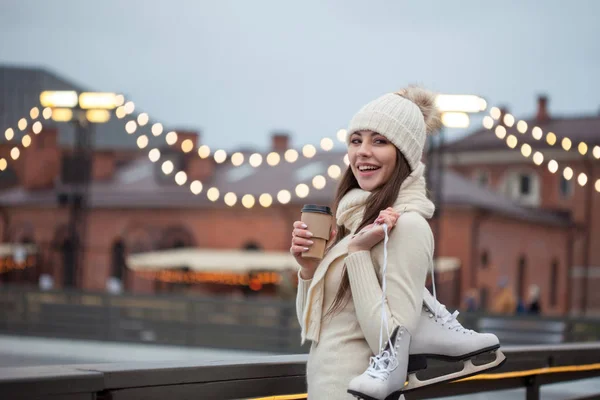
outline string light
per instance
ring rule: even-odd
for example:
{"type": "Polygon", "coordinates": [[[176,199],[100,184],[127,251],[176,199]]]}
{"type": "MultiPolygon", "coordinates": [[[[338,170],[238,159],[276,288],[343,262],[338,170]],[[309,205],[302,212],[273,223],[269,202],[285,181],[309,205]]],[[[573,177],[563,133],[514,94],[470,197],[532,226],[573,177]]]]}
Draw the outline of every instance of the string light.
{"type": "Polygon", "coordinates": [[[513,135],[509,135],[506,140],[507,144],[509,147],[514,149],[517,145],[518,143],[518,139],[513,135]]]}
{"type": "Polygon", "coordinates": [[[201,159],[205,159],[209,157],[211,153],[209,146],[205,145],[201,145],[198,150],[198,154],[201,159]]]}
{"type": "Polygon", "coordinates": [[[26,148],[30,146],[32,141],[30,136],[26,134],[22,138],[22,144],[24,148],[26,148]]]}
{"type": "Polygon", "coordinates": [[[292,163],[298,160],[299,155],[297,151],[293,149],[289,149],[284,153],[284,157],[285,159],[288,163],[292,163]]]}
{"type": "Polygon", "coordinates": [[[193,194],[197,195],[201,193],[203,188],[203,187],[202,183],[198,180],[194,180],[190,185],[190,189],[193,194]]]}
{"type": "Polygon", "coordinates": [[[500,118],[501,114],[501,110],[497,107],[493,107],[490,109],[490,113],[491,117],[495,120],[497,120],[500,118]]]}
{"type": "Polygon", "coordinates": [[[570,167],[565,167],[563,171],[563,176],[566,180],[570,180],[573,176],[574,172],[573,171],[570,167]]]}
{"type": "Polygon", "coordinates": [[[217,201],[220,195],[219,191],[217,188],[213,187],[207,190],[207,198],[211,201],[213,202],[217,201]]]}
{"type": "Polygon", "coordinates": [[[340,177],[341,173],[341,168],[337,165],[332,165],[328,167],[328,171],[327,172],[329,176],[333,179],[337,179],[340,177]]]}
{"type": "Polygon", "coordinates": [[[313,145],[307,144],[309,145],[305,145],[302,150],[302,154],[307,158],[310,158],[314,157],[317,151],[315,147],[313,145]]]}
{"type": "Polygon", "coordinates": [[[556,135],[552,132],[549,132],[546,137],[546,140],[549,145],[552,146],[556,143],[557,139],[556,135]]]}
{"type": "Polygon", "coordinates": [[[505,127],[501,125],[498,125],[495,129],[495,133],[498,138],[500,139],[504,139],[506,136],[506,132],[507,134],[505,127]]]}
{"type": "Polygon", "coordinates": [[[587,183],[588,179],[586,174],[584,173],[580,173],[578,176],[578,181],[579,185],[583,187],[587,183]]]}
{"type": "Polygon", "coordinates": [[[237,201],[237,197],[234,192],[229,192],[225,194],[224,199],[225,204],[231,207],[235,205],[237,201]]]}
{"type": "Polygon", "coordinates": [[[578,146],[578,150],[581,155],[585,155],[587,153],[588,149],[588,147],[586,143],[582,142],[580,142],[578,146]]]}
{"type": "Polygon", "coordinates": [[[600,146],[595,146],[593,150],[593,155],[596,159],[600,159],[600,146]]]}
{"type": "Polygon", "coordinates": [[[291,200],[291,195],[289,191],[287,190],[280,190],[277,195],[277,200],[282,204],[286,204],[290,202],[291,200]]]}
{"type": "Polygon", "coordinates": [[[521,120],[517,124],[517,130],[522,134],[523,134],[527,131],[528,127],[528,126],[526,122],[521,120]]]}
{"type": "Polygon", "coordinates": [[[268,154],[266,159],[268,164],[271,166],[275,166],[278,165],[281,159],[280,155],[279,154],[275,152],[272,152],[268,154]]]}
{"type": "Polygon", "coordinates": [[[336,136],[339,141],[345,144],[347,139],[347,130],[345,129],[341,129],[337,132],[336,136]]]}
{"type": "Polygon", "coordinates": [[[548,170],[552,173],[556,173],[558,170],[559,166],[556,160],[550,160],[548,164],[548,170]]]}
{"type": "Polygon", "coordinates": [[[565,151],[569,151],[572,145],[572,143],[570,139],[565,137],[566,138],[563,138],[561,143],[562,147],[565,151]]]}
{"type": "Polygon", "coordinates": [[[184,153],[189,153],[193,150],[194,146],[193,141],[190,139],[185,139],[181,144],[181,148],[184,153]]]}
{"type": "Polygon", "coordinates": [[[243,164],[244,160],[244,155],[240,152],[235,152],[231,157],[231,161],[234,166],[239,166],[243,164]]]}
{"type": "Polygon", "coordinates": [[[251,155],[249,159],[249,162],[251,166],[256,168],[260,166],[262,163],[262,155],[259,154],[259,153],[255,153],[251,155]]]}
{"type": "Polygon", "coordinates": [[[14,130],[11,128],[7,128],[5,132],[5,138],[9,141],[13,139],[14,137],[14,130]]]}
{"type": "Polygon", "coordinates": [[[178,140],[178,136],[176,132],[175,131],[171,131],[166,134],[165,139],[166,143],[170,145],[174,145],[177,141],[178,140]]]}
{"type": "Polygon", "coordinates": [[[214,154],[214,158],[215,162],[219,164],[224,162],[225,161],[227,157],[227,153],[223,150],[217,150],[214,154]]]}
{"type": "Polygon", "coordinates": [[[494,123],[494,122],[493,118],[489,116],[485,116],[483,119],[483,125],[486,129],[490,129],[493,127],[494,123]]]}
{"type": "Polygon", "coordinates": [[[155,148],[149,151],[148,156],[151,162],[155,163],[156,162],[160,159],[161,155],[160,150],[155,148]]]}
{"type": "Polygon", "coordinates": [[[329,138],[323,138],[320,143],[321,148],[325,151],[329,151],[333,149],[334,145],[334,141],[329,138]]]}
{"type": "Polygon", "coordinates": [[[32,129],[33,133],[37,135],[38,134],[42,131],[42,123],[39,121],[37,121],[33,124],[32,129]]]}
{"type": "Polygon", "coordinates": [[[164,174],[168,175],[172,173],[174,169],[174,166],[172,162],[173,161],[167,160],[165,161],[164,161],[161,167],[162,170],[164,174]]]}
{"type": "Polygon", "coordinates": [[[144,135],[140,135],[142,136],[139,136],[136,142],[137,142],[137,146],[141,149],[142,149],[146,148],[149,143],[148,137],[144,135]]]}
{"type": "Polygon", "coordinates": [[[184,185],[187,181],[187,174],[183,171],[179,171],[175,176],[175,180],[178,185],[180,186],[184,185]]]}
{"type": "Polygon", "coordinates": [[[17,160],[18,159],[20,155],[20,151],[19,148],[15,147],[11,149],[10,155],[13,160],[17,160]]]}
{"type": "Polygon", "coordinates": [[[321,175],[317,175],[313,178],[312,183],[313,187],[314,187],[318,190],[320,190],[324,188],[326,184],[326,178],[321,175]]]}
{"type": "Polygon", "coordinates": [[[301,198],[303,198],[307,197],[310,191],[309,187],[305,184],[299,184],[298,186],[297,184],[295,191],[297,196],[301,198]]]}
{"type": "Polygon", "coordinates": [[[532,149],[530,145],[526,143],[521,146],[521,152],[523,156],[527,158],[528,157],[531,155],[532,151],[532,149]]]}
{"type": "Polygon", "coordinates": [[[147,113],[140,113],[137,118],[137,121],[140,127],[146,125],[149,121],[149,117],[147,113]]]}
{"type": "Polygon", "coordinates": [[[30,116],[32,120],[34,120],[38,118],[40,114],[40,112],[38,108],[37,107],[33,107],[30,111],[30,116]]]}
{"type": "Polygon", "coordinates": [[[255,199],[252,195],[248,194],[247,194],[242,197],[242,205],[246,208],[250,209],[251,208],[255,205],[255,199]]]}
{"type": "Polygon", "coordinates": [[[133,121],[128,121],[125,126],[125,129],[128,134],[132,134],[136,132],[137,126],[136,122],[132,120],[133,121]]]}
{"type": "Polygon", "coordinates": [[[259,198],[259,202],[262,207],[267,208],[271,206],[273,202],[273,199],[271,195],[267,193],[263,193],[259,198]]]}
{"type": "Polygon", "coordinates": [[[151,129],[152,134],[155,136],[160,136],[163,132],[163,125],[160,123],[154,123],[151,129]]]}
{"type": "Polygon", "coordinates": [[[514,125],[515,119],[513,115],[506,113],[503,120],[506,126],[511,127],[514,125]]]}
{"type": "Polygon", "coordinates": [[[595,190],[598,192],[600,192],[600,179],[598,179],[595,183],[595,190]]]}
{"type": "Polygon", "coordinates": [[[539,166],[540,165],[543,163],[544,159],[544,157],[542,153],[538,151],[536,151],[533,156],[533,160],[535,164],[539,166]]]}

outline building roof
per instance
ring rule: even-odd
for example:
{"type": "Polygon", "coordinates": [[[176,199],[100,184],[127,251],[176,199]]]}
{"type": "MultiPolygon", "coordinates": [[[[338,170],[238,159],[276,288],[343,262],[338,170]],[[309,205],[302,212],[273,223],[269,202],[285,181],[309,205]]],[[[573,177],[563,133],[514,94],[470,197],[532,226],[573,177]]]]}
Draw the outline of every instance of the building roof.
{"type": "MultiPolygon", "coordinates": [[[[520,144],[527,143],[536,149],[543,149],[560,146],[560,142],[564,136],[571,139],[575,148],[579,142],[583,141],[590,145],[600,145],[600,115],[592,116],[561,118],[552,118],[544,122],[540,122],[535,119],[526,120],[528,127],[528,131],[524,134],[519,133],[516,128],[516,123],[510,128],[507,127],[507,134],[515,134],[518,138],[520,144]],[[536,126],[540,127],[545,135],[549,132],[554,132],[557,136],[557,144],[550,146],[544,138],[537,140],[531,135],[531,129],[536,126]]],[[[446,145],[445,150],[449,152],[470,152],[486,150],[509,150],[504,140],[499,140],[496,136],[493,130],[482,128],[467,136],[446,145]]]]}
{"type": "MultiPolygon", "coordinates": [[[[474,182],[448,169],[443,172],[442,195],[442,200],[443,204],[453,206],[466,206],[484,210],[509,217],[538,223],[542,223],[554,225],[570,225],[570,219],[563,213],[557,213],[550,211],[537,208],[530,208],[522,206],[501,194],[486,188],[480,186],[474,182]]],[[[432,173],[430,178],[432,181],[432,187],[435,187],[437,180],[437,173],[432,173]]]]}
{"type": "MultiPolygon", "coordinates": [[[[93,90],[106,91],[106,88],[90,88],[72,82],[46,69],[41,68],[0,65],[0,143],[6,142],[4,131],[9,127],[15,130],[15,138],[13,142],[18,142],[22,133],[15,129],[20,118],[26,117],[29,121],[30,110],[34,107],[41,108],[39,97],[41,92],[47,90],[66,90],[85,91],[93,90]]],[[[136,112],[123,119],[119,119],[114,116],[106,123],[95,125],[94,140],[94,147],[99,150],[106,149],[132,149],[137,148],[134,138],[124,134],[126,122],[138,116],[140,111],[136,107],[136,112]]],[[[44,122],[44,126],[57,127],[59,134],[59,143],[64,146],[71,146],[74,142],[74,127],[69,123],[56,122],[49,120],[44,122]]],[[[149,134],[150,144],[159,144],[164,140],[149,134]]],[[[152,119],[147,126],[153,123],[152,119]]]]}
{"type": "MultiPolygon", "coordinates": [[[[300,157],[294,164],[282,160],[275,168],[264,163],[256,169],[245,163],[239,167],[234,166],[229,162],[215,165],[215,171],[211,179],[203,183],[203,192],[196,196],[189,190],[189,182],[179,187],[174,181],[172,173],[166,178],[160,169],[160,162],[153,164],[145,156],[119,167],[110,181],[92,183],[89,191],[91,208],[224,208],[222,198],[228,191],[237,194],[239,205],[242,195],[251,194],[257,200],[262,193],[269,193],[277,205],[276,194],[284,188],[292,194],[292,204],[331,204],[338,181],[328,177],[327,170],[332,165],[338,165],[342,170],[346,169],[343,160],[344,152],[320,152],[311,159],[300,157]],[[307,198],[299,198],[294,194],[297,184],[305,183],[311,189],[307,198]],[[325,188],[317,191],[312,184],[312,179],[318,173],[327,179],[325,188]],[[218,187],[220,194],[219,200],[213,203],[206,198],[206,191],[211,187],[218,187]]],[[[562,215],[542,210],[525,208],[500,194],[482,187],[450,170],[446,170],[443,175],[442,196],[444,205],[474,207],[510,217],[534,222],[565,225],[569,223],[569,219],[562,215]]],[[[65,190],[59,186],[51,190],[30,192],[18,187],[0,192],[0,205],[17,206],[56,207],[58,200],[58,194],[65,190]]],[[[431,177],[434,188],[438,177],[433,173],[431,177]]]]}

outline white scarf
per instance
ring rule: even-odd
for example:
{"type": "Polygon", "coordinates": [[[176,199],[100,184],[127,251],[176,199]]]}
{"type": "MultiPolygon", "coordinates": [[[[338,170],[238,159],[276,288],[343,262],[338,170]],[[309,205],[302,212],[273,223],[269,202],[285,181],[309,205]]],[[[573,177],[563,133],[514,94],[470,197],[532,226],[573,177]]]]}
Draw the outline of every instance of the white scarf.
{"type": "MultiPolygon", "coordinates": [[[[417,212],[427,219],[432,218],[435,208],[434,204],[426,197],[426,184],[424,176],[425,167],[423,163],[419,163],[418,167],[410,174],[402,184],[397,199],[392,207],[398,212],[401,213],[413,211],[417,212]]],[[[344,226],[353,233],[358,227],[364,216],[366,202],[372,193],[358,188],[350,191],[343,197],[338,206],[336,216],[338,226],[344,226]]]]}

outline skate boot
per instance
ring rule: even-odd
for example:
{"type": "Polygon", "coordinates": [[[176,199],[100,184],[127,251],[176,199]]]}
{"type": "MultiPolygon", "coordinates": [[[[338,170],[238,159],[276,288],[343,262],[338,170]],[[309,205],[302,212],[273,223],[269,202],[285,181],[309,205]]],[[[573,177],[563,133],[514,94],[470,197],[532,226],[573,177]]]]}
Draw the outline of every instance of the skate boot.
{"type": "Polygon", "coordinates": [[[451,381],[481,373],[499,367],[505,362],[506,358],[500,350],[500,344],[496,335],[489,333],[480,333],[464,328],[457,319],[458,311],[451,313],[430,294],[428,290],[424,289],[423,307],[416,332],[410,343],[409,377],[408,384],[404,390],[409,391],[433,384],[451,381]],[[464,365],[461,371],[423,381],[419,380],[416,375],[416,371],[426,368],[428,359],[438,359],[451,362],[463,361],[464,365]],[[484,353],[495,353],[495,359],[487,364],[479,365],[473,364],[472,359],[484,353]]]}
{"type": "Polygon", "coordinates": [[[387,344],[378,355],[371,357],[369,366],[363,374],[352,379],[349,385],[348,392],[359,399],[370,400],[398,400],[406,382],[408,359],[408,352],[411,338],[409,332],[402,327],[396,327],[391,335],[387,344]]]}

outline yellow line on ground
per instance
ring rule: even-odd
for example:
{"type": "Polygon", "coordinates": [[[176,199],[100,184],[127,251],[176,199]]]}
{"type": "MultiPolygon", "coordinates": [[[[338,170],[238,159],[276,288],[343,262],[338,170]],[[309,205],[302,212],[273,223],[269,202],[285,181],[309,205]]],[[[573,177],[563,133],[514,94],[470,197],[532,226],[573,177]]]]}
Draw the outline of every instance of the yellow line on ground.
{"type": "MultiPolygon", "coordinates": [[[[600,363],[594,364],[568,366],[550,367],[502,373],[481,374],[451,382],[454,383],[475,380],[493,380],[513,378],[534,375],[539,375],[566,372],[576,372],[596,370],[600,370],[600,363]]],[[[307,393],[302,394],[284,395],[255,398],[251,400],[292,400],[307,399],[307,393]]]]}
{"type": "Polygon", "coordinates": [[[549,367],[520,371],[501,373],[481,374],[455,381],[454,382],[459,382],[473,380],[489,380],[513,378],[534,375],[538,375],[554,373],[569,372],[587,371],[600,369],[600,363],[572,366],[549,367]]]}

